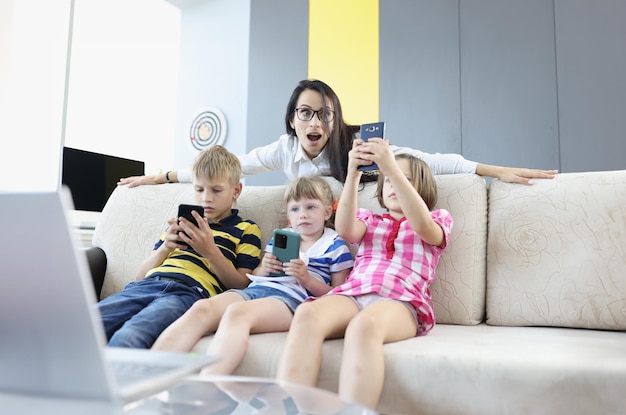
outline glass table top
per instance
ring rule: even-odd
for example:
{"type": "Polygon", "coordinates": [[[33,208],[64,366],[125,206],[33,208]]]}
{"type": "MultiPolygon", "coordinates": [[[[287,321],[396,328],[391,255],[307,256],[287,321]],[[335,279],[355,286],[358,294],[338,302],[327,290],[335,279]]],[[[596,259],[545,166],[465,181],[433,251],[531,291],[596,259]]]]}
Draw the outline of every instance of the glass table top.
{"type": "Polygon", "coordinates": [[[233,415],[256,414],[289,415],[376,415],[376,412],[356,404],[343,401],[334,393],[321,389],[285,382],[279,382],[272,379],[230,376],[190,377],[183,383],[148,398],[126,405],[123,414],[204,415],[233,415]]]}

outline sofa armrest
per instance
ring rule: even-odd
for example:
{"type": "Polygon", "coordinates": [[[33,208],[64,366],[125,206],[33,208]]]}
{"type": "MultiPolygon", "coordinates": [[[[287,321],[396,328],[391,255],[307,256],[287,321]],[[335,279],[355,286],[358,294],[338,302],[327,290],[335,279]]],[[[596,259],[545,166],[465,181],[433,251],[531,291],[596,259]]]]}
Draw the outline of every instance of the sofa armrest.
{"type": "Polygon", "coordinates": [[[105,252],[100,247],[92,247],[83,249],[86,255],[97,299],[99,299],[104,280],[107,264],[107,260],[105,252]]]}

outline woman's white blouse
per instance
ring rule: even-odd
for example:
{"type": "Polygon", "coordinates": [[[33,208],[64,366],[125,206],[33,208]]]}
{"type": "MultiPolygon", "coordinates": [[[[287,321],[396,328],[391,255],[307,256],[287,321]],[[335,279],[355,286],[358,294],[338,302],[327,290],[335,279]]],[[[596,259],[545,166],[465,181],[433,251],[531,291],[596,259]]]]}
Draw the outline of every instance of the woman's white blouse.
{"type": "MultiPolygon", "coordinates": [[[[242,166],[243,177],[249,176],[269,171],[283,171],[290,181],[298,177],[310,175],[331,176],[330,166],[326,155],[329,148],[324,149],[316,158],[310,159],[303,150],[296,136],[285,134],[280,136],[278,140],[265,146],[255,148],[247,154],[238,156],[242,166]]],[[[421,159],[428,164],[435,175],[440,174],[475,173],[478,162],[466,160],[462,155],[450,153],[445,154],[439,153],[431,154],[410,148],[390,145],[394,154],[409,154],[421,159]]],[[[182,169],[178,171],[178,182],[191,182],[191,169],[182,169]]]]}

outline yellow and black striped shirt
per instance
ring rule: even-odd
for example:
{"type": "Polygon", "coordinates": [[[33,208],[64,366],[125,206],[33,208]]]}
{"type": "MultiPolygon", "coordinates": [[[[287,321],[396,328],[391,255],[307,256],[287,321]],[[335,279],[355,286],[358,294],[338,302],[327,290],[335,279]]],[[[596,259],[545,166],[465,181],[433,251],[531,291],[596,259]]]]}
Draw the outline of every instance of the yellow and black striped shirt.
{"type": "MultiPolygon", "coordinates": [[[[235,268],[246,268],[253,269],[257,267],[260,261],[261,249],[261,231],[257,224],[249,220],[243,220],[238,214],[238,209],[232,209],[231,215],[210,225],[213,232],[215,242],[225,257],[232,263],[235,268]]],[[[202,285],[211,296],[221,293],[226,289],[206,259],[190,248],[184,250],[176,249],[170,253],[160,266],[152,269],[147,272],[145,277],[157,276],[184,279],[188,277],[193,279],[202,285]]],[[[164,243],[165,232],[153,249],[157,249],[164,243]]]]}

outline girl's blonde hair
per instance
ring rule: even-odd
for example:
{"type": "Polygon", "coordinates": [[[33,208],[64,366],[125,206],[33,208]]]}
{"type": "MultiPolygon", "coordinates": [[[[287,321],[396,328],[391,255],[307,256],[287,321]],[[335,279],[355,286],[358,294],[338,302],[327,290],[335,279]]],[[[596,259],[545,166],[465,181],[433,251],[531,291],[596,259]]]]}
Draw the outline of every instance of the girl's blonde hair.
{"type": "MultiPolygon", "coordinates": [[[[328,182],[319,176],[304,176],[291,181],[286,190],[284,195],[285,217],[286,219],[286,207],[290,200],[299,200],[304,198],[320,200],[325,207],[333,207],[334,197],[332,190],[328,182]]],[[[330,228],[334,228],[334,209],[330,218],[326,221],[325,226],[330,228]]]]}
{"type": "Polygon", "coordinates": [[[241,174],[241,165],[238,158],[224,147],[220,145],[215,145],[204,150],[196,156],[192,166],[192,173],[195,178],[207,178],[211,179],[220,178],[224,178],[233,186],[240,182],[241,174]]]}
{"type": "MultiPolygon", "coordinates": [[[[400,154],[396,156],[396,160],[405,159],[409,161],[410,176],[411,176],[410,182],[424,201],[431,212],[434,208],[437,201],[437,186],[435,178],[429,166],[425,162],[418,158],[407,154],[400,154]]],[[[382,191],[385,178],[383,174],[379,174],[377,185],[376,194],[377,199],[381,207],[385,208],[382,191]]]]}

